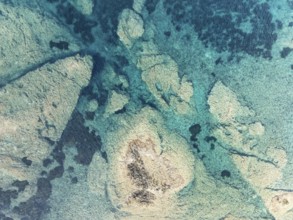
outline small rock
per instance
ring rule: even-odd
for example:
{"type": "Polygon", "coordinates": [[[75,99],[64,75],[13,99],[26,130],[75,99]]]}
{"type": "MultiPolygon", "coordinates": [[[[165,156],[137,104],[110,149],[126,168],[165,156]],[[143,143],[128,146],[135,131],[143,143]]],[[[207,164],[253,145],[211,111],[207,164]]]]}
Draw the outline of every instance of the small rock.
{"type": "Polygon", "coordinates": [[[127,48],[131,48],[133,44],[138,38],[142,36],[144,32],[143,21],[141,17],[137,13],[132,10],[128,9],[124,9],[126,10],[123,10],[120,16],[117,33],[121,41],[127,48]]]}

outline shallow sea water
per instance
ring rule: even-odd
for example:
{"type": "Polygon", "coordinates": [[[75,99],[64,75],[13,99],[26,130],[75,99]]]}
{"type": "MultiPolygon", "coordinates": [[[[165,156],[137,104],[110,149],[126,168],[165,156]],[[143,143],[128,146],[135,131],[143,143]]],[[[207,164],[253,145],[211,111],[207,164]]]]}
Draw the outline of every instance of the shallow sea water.
{"type": "Polygon", "coordinates": [[[192,220],[243,220],[260,219],[293,220],[293,0],[285,0],[96,0],[0,0],[0,220],[53,220],[61,219],[110,220],[114,219],[137,220],[167,219],[192,220]]]}

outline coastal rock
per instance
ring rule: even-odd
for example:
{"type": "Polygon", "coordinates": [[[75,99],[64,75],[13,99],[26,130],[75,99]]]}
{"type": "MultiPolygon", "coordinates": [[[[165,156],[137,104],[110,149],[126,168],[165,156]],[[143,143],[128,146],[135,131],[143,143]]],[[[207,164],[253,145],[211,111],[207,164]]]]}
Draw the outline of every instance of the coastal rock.
{"type": "Polygon", "coordinates": [[[54,60],[67,54],[75,52],[80,49],[77,42],[70,34],[56,19],[41,11],[36,5],[34,9],[21,4],[16,7],[0,2],[1,14],[0,24],[1,48],[0,73],[0,87],[15,79],[23,75],[27,72],[35,69],[39,65],[45,64],[46,62],[54,60]]]}
{"type": "Polygon", "coordinates": [[[11,183],[13,179],[34,181],[41,169],[41,161],[46,158],[52,149],[52,145],[59,139],[76,105],[81,89],[88,84],[91,74],[92,62],[90,57],[81,57],[78,55],[64,59],[51,64],[47,64],[31,72],[0,89],[0,119],[2,123],[0,130],[0,153],[1,157],[0,164],[1,176],[5,176],[0,179],[2,187],[11,183]]]}

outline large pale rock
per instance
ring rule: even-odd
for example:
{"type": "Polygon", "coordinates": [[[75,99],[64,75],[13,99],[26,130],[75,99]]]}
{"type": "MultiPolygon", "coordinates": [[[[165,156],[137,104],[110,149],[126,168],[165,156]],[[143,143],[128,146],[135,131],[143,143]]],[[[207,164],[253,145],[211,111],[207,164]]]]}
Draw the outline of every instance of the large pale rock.
{"type": "Polygon", "coordinates": [[[9,183],[12,179],[25,180],[34,180],[40,169],[42,160],[47,157],[51,150],[51,143],[58,141],[76,105],[79,95],[81,89],[88,84],[91,74],[92,62],[90,57],[84,57],[76,56],[57,61],[52,64],[47,64],[37,70],[28,73],[24,76],[0,89],[0,120],[2,125],[0,129],[0,153],[1,157],[0,164],[0,185],[2,186],[9,183]],[[27,167],[21,162],[23,157],[32,162],[32,166],[27,167]]]}
{"type": "Polygon", "coordinates": [[[20,76],[29,70],[34,68],[38,65],[46,62],[49,60],[65,54],[74,52],[79,50],[79,47],[76,41],[70,34],[58,21],[51,17],[36,6],[32,9],[21,4],[16,7],[0,2],[1,13],[0,26],[0,32],[1,44],[0,49],[1,53],[0,66],[0,86],[4,85],[8,82],[20,76]],[[56,48],[56,43],[61,41],[68,42],[68,48],[60,49],[56,48]]]}
{"type": "Polygon", "coordinates": [[[142,79],[147,85],[150,91],[156,98],[162,107],[166,109],[172,108],[177,114],[190,114],[193,110],[190,105],[190,100],[193,95],[193,86],[191,82],[185,77],[181,79],[179,78],[178,69],[178,65],[170,56],[161,54],[160,53],[156,45],[151,41],[143,43],[142,44],[143,51],[138,55],[137,67],[142,70],[142,79]]]}
{"type": "Polygon", "coordinates": [[[213,131],[214,135],[235,150],[237,150],[251,154],[252,153],[256,153],[260,150],[257,147],[258,141],[263,133],[265,129],[261,122],[255,122],[251,124],[243,123],[239,122],[240,118],[245,118],[251,117],[255,114],[252,110],[245,106],[241,105],[235,93],[219,81],[215,84],[210,93],[208,99],[209,111],[213,116],[217,125],[213,131]]]}
{"type": "Polygon", "coordinates": [[[113,120],[101,125],[106,132],[101,132],[103,141],[104,150],[107,154],[107,162],[99,153],[95,154],[89,168],[87,179],[90,190],[101,198],[109,198],[114,206],[119,210],[117,218],[129,220],[143,219],[147,220],[156,219],[215,219],[227,217],[227,219],[240,219],[244,212],[253,219],[257,219],[261,212],[252,204],[246,202],[252,195],[244,195],[240,190],[216,181],[207,172],[202,162],[194,157],[186,140],[176,133],[167,129],[164,125],[164,120],[160,113],[149,108],[145,108],[136,114],[131,116],[127,113],[110,116],[113,120]]]}
{"type": "Polygon", "coordinates": [[[237,117],[245,116],[249,116],[252,115],[251,111],[246,107],[241,105],[237,98],[236,94],[227,87],[220,81],[218,81],[214,86],[210,93],[208,98],[208,102],[210,109],[210,111],[213,115],[218,121],[220,123],[225,124],[223,123],[228,123],[228,124],[235,121],[237,117]]]}
{"type": "Polygon", "coordinates": [[[149,216],[165,217],[169,215],[174,207],[178,206],[176,199],[176,194],[185,187],[193,180],[194,166],[194,160],[193,156],[189,150],[187,142],[177,134],[168,132],[162,125],[162,120],[158,113],[147,108],[142,110],[139,114],[132,118],[122,119],[118,124],[123,127],[119,130],[108,133],[104,144],[107,146],[107,153],[109,160],[107,177],[99,172],[101,165],[105,170],[105,165],[99,157],[94,158],[100,162],[92,162],[89,174],[89,183],[92,190],[101,193],[105,184],[111,200],[115,206],[120,208],[121,210],[130,212],[134,216],[140,216],[146,218],[149,216]],[[157,120],[157,125],[151,122],[157,120]],[[98,185],[96,180],[101,180],[98,185]]]}
{"type": "Polygon", "coordinates": [[[274,189],[274,184],[283,179],[283,173],[282,171],[287,163],[287,158],[286,151],[282,148],[282,144],[277,141],[273,141],[269,139],[265,139],[265,127],[261,122],[257,121],[250,123],[241,122],[241,119],[246,118],[253,120],[254,112],[239,102],[236,94],[223,84],[221,82],[217,82],[212,89],[208,97],[208,101],[210,113],[214,116],[216,125],[213,134],[231,153],[231,157],[237,167],[245,180],[249,183],[263,200],[266,207],[277,220],[290,219],[292,215],[289,210],[293,208],[292,194],[280,189],[280,190],[274,189]]]}

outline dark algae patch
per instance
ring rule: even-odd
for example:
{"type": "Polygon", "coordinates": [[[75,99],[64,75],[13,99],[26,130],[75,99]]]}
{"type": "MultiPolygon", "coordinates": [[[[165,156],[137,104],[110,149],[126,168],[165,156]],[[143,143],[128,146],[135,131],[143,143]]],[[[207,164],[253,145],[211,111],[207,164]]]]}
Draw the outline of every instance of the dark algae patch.
{"type": "Polygon", "coordinates": [[[223,170],[221,173],[221,177],[226,178],[232,177],[231,176],[231,175],[230,171],[227,170],[223,170]]]}
{"type": "MultiPolygon", "coordinates": [[[[35,194],[26,201],[20,203],[14,207],[10,207],[12,199],[17,199],[18,193],[24,191],[28,184],[28,181],[16,181],[11,185],[18,190],[13,190],[3,191],[0,187],[0,210],[11,208],[13,212],[21,217],[21,219],[32,219],[37,220],[42,219],[42,216],[50,211],[50,207],[47,201],[50,197],[53,189],[52,182],[54,180],[62,177],[65,171],[64,166],[64,161],[66,156],[64,152],[64,146],[70,143],[75,143],[74,147],[76,147],[78,153],[75,157],[76,162],[83,165],[89,165],[95,152],[100,149],[101,143],[99,137],[89,132],[83,125],[84,120],[81,114],[75,111],[72,116],[72,117],[62,135],[60,141],[55,144],[50,156],[50,157],[43,160],[43,166],[45,170],[41,171],[41,176],[37,181],[37,190],[35,194]]],[[[70,167],[66,170],[70,175],[71,184],[75,184],[79,182],[77,176],[72,176],[74,172],[74,167],[70,167]]],[[[27,158],[23,158],[23,162],[28,165],[29,163],[27,158]]]]}
{"type": "Polygon", "coordinates": [[[284,47],[282,51],[280,53],[281,58],[286,58],[293,50],[293,48],[288,47],[284,47]]]}
{"type": "Polygon", "coordinates": [[[76,143],[74,144],[77,150],[77,154],[74,159],[79,164],[85,165],[89,165],[95,152],[101,149],[101,141],[100,137],[91,132],[83,125],[84,121],[83,116],[79,113],[76,110],[73,114],[71,119],[68,124],[66,129],[63,133],[60,143],[61,145],[65,145],[67,143],[76,143]]]}
{"type": "Polygon", "coordinates": [[[233,55],[243,53],[245,53],[255,57],[272,58],[271,50],[273,45],[277,39],[276,28],[282,28],[282,23],[279,21],[274,21],[271,13],[269,4],[265,2],[260,2],[256,0],[239,1],[229,0],[170,0],[168,1],[164,1],[164,6],[174,25],[179,31],[182,24],[188,24],[192,26],[197,34],[199,39],[203,42],[206,47],[212,46],[217,52],[229,51],[228,52],[233,55]]]}
{"type": "Polygon", "coordinates": [[[49,198],[52,192],[52,186],[50,182],[47,178],[39,178],[37,184],[37,191],[35,195],[25,202],[22,202],[17,206],[13,208],[13,212],[16,213],[24,218],[33,219],[37,219],[35,220],[41,219],[42,215],[45,213],[49,212],[49,206],[47,205],[47,201],[49,198]]]}
{"type": "Polygon", "coordinates": [[[49,45],[52,50],[52,48],[56,48],[62,50],[68,50],[69,48],[69,43],[65,41],[59,41],[57,42],[51,41],[50,40],[49,45]]]}
{"type": "Polygon", "coordinates": [[[146,0],[145,2],[145,6],[149,14],[152,14],[150,13],[154,12],[155,9],[157,4],[159,1],[160,0],[146,0]]]}
{"type": "Polygon", "coordinates": [[[33,162],[26,157],[23,157],[22,160],[23,163],[28,166],[31,166],[32,163],[33,162]]]}
{"type": "Polygon", "coordinates": [[[19,193],[15,190],[6,190],[6,191],[1,188],[0,189],[0,210],[8,209],[10,207],[12,199],[13,199],[17,198],[18,194],[19,193]]]}
{"type": "Polygon", "coordinates": [[[24,180],[25,181],[21,181],[17,180],[13,182],[12,185],[13,186],[17,187],[18,188],[18,192],[20,192],[24,191],[27,185],[29,185],[28,181],[24,180]]]}
{"type": "Polygon", "coordinates": [[[197,136],[201,131],[201,126],[199,124],[195,124],[189,127],[189,131],[191,134],[190,140],[192,141],[196,141],[197,140],[197,136]]]}

